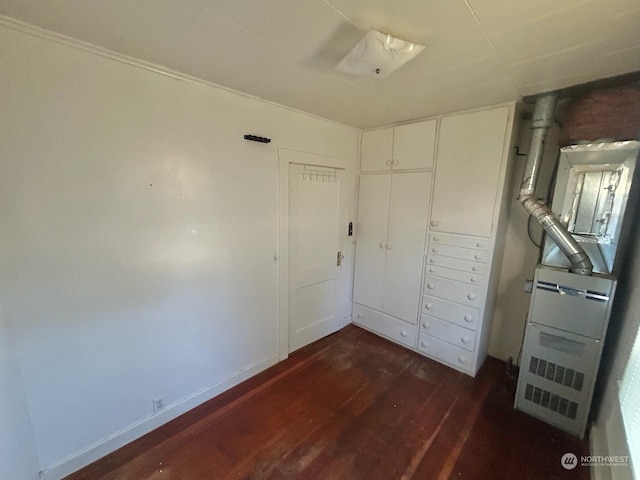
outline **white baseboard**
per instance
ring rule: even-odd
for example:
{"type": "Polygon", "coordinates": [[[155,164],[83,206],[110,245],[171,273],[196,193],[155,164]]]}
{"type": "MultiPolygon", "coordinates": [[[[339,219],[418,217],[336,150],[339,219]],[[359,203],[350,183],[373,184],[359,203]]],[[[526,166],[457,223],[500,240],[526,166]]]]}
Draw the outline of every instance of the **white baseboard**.
{"type": "Polygon", "coordinates": [[[279,361],[278,354],[276,353],[269,357],[253,364],[241,370],[217,383],[167,406],[163,412],[145,418],[84,449],[74,453],[57,464],[40,471],[40,478],[44,480],[58,480],[74,472],[135,440],[216,396],[273,365],[279,361]]]}

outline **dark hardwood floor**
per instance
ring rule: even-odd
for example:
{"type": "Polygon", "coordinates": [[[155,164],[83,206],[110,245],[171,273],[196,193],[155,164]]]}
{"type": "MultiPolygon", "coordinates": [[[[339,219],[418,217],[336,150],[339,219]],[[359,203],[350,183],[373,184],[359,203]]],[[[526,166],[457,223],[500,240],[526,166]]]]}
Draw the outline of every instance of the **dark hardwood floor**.
{"type": "Polygon", "coordinates": [[[300,350],[284,361],[67,478],[73,480],[154,479],[346,479],[350,480],[433,479],[525,480],[542,479],[589,479],[589,468],[579,466],[573,470],[562,469],[560,458],[566,452],[588,455],[587,443],[514,410],[502,362],[489,358],[475,379],[471,378],[377,337],[355,326],[350,327],[300,350]]]}

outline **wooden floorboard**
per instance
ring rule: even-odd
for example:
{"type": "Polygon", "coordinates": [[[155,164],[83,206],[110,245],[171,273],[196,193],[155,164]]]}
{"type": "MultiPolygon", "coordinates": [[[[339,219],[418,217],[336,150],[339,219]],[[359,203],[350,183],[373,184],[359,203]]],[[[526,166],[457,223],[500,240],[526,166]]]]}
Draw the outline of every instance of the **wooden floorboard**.
{"type": "Polygon", "coordinates": [[[589,479],[589,469],[581,466],[569,471],[561,468],[560,459],[565,452],[588,455],[587,443],[512,409],[513,393],[508,387],[503,362],[489,358],[477,376],[473,379],[382,339],[355,326],[349,326],[341,331],[300,350],[282,362],[70,476],[68,480],[173,479],[189,480],[232,479],[347,479],[351,480],[472,479],[589,479]]]}

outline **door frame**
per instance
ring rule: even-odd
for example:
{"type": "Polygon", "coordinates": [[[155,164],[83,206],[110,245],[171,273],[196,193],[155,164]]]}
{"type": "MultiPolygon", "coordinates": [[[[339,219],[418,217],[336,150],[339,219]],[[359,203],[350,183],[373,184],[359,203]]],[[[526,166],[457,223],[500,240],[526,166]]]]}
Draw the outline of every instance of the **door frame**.
{"type": "MultiPolygon", "coordinates": [[[[279,360],[288,359],[289,349],[289,250],[289,209],[290,191],[289,184],[291,164],[316,166],[340,169],[344,171],[344,180],[347,184],[347,210],[350,221],[355,221],[356,169],[355,161],[331,156],[277,147],[278,161],[278,248],[277,256],[278,264],[278,323],[279,327],[278,340],[279,360]]],[[[354,234],[351,238],[351,244],[344,244],[345,261],[344,266],[349,273],[348,279],[344,288],[352,288],[355,244],[355,227],[354,234]]],[[[343,326],[351,322],[343,317],[343,326]]],[[[340,305],[341,310],[345,305],[340,305]]]]}

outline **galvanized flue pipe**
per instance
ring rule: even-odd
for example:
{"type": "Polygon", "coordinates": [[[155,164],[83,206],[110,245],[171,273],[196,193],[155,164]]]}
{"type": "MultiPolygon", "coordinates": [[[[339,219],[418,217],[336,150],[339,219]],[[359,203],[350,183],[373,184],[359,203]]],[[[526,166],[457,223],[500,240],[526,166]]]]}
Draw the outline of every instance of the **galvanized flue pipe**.
{"type": "Polygon", "coordinates": [[[538,98],[535,105],[532,122],[532,130],[530,147],[522,179],[519,199],[524,207],[540,224],[545,231],[569,259],[572,265],[571,272],[584,275],[592,275],[593,266],[586,252],[559,220],[555,216],[547,205],[535,198],[535,187],[544,150],[544,146],[548,131],[552,127],[556,102],[556,95],[550,94],[538,98]]]}

